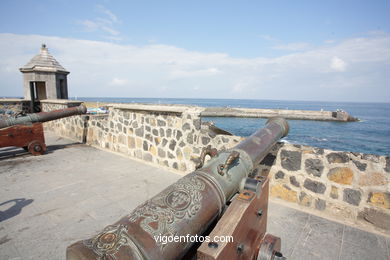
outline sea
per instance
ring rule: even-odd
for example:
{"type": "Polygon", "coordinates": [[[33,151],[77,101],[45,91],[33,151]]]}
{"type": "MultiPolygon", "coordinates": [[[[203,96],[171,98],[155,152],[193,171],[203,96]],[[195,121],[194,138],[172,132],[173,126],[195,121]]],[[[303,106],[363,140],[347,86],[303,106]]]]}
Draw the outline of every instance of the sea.
{"type": "MultiPolygon", "coordinates": [[[[194,99],[172,98],[92,98],[76,98],[79,100],[91,102],[128,103],[169,104],[175,104],[194,105],[206,107],[231,107],[254,108],[285,109],[312,110],[322,110],[335,111],[339,109],[346,111],[351,115],[360,119],[358,122],[333,122],[300,120],[288,120],[290,127],[290,131],[287,137],[283,138],[283,141],[295,144],[300,144],[340,151],[347,151],[390,156],[390,103],[366,103],[344,102],[300,101],[261,100],[235,99],[194,99]]],[[[235,135],[242,136],[249,136],[257,130],[265,125],[267,119],[255,118],[203,117],[201,121],[212,121],[218,127],[228,131],[235,135]]]]}

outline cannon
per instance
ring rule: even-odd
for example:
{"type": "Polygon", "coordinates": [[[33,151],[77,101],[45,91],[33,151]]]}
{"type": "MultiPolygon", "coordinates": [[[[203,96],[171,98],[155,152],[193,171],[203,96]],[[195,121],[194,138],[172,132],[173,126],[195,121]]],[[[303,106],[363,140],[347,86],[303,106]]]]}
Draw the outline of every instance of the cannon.
{"type": "Polygon", "coordinates": [[[268,120],[265,127],[259,130],[233,148],[219,152],[209,146],[202,150],[201,157],[195,171],[183,177],[154,197],[148,200],[136,208],[130,213],[92,238],[76,242],[68,247],[66,253],[67,260],[113,259],[117,260],[130,259],[196,259],[285,259],[280,252],[281,242],[279,238],[266,233],[268,201],[268,191],[269,181],[268,176],[259,174],[254,171],[277,141],[288,134],[289,126],[284,118],[273,118],[268,120]],[[210,160],[204,164],[204,159],[209,154],[210,160]],[[224,241],[215,238],[225,237],[224,241]],[[226,237],[232,238],[227,242],[226,237]]]}
{"type": "Polygon", "coordinates": [[[23,148],[34,155],[38,155],[43,154],[46,150],[43,127],[42,123],[62,118],[86,113],[87,109],[84,105],[80,105],[80,106],[46,112],[34,113],[19,117],[0,120],[0,147],[14,146],[23,148]]]}

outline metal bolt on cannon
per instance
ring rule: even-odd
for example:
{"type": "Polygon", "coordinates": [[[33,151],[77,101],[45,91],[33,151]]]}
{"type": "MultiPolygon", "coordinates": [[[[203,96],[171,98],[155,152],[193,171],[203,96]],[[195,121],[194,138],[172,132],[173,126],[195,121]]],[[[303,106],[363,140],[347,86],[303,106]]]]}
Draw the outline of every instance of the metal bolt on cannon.
{"type": "Polygon", "coordinates": [[[68,247],[66,254],[68,260],[107,259],[182,259],[194,258],[193,247],[197,246],[196,259],[285,259],[280,252],[281,240],[266,233],[269,181],[267,176],[248,177],[264,158],[277,141],[288,134],[289,128],[287,121],[282,118],[277,117],[269,119],[264,128],[259,130],[233,148],[225,151],[218,152],[210,147],[206,147],[202,152],[201,159],[196,170],[180,179],[157,195],[139,206],[132,212],[114,224],[106,227],[103,231],[92,238],[77,242],[68,247]],[[189,236],[207,235],[211,238],[218,236],[233,236],[233,242],[205,241],[201,245],[185,241],[166,243],[155,240],[156,236],[189,236]],[[203,166],[203,161],[206,155],[210,155],[211,159],[203,166]]]}

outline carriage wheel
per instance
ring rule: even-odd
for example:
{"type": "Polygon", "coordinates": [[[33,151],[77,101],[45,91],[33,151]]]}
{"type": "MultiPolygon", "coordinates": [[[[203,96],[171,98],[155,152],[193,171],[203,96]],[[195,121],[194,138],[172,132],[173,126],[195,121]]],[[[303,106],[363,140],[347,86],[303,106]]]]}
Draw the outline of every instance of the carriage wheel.
{"type": "Polygon", "coordinates": [[[36,155],[42,155],[46,150],[46,146],[40,142],[38,141],[31,141],[28,146],[28,150],[31,154],[36,155]]]}

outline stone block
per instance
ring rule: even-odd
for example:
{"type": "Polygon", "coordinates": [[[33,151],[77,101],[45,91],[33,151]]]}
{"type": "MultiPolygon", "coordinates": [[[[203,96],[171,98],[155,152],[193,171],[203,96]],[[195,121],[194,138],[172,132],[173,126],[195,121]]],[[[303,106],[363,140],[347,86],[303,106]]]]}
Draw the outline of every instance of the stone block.
{"type": "Polygon", "coordinates": [[[350,168],[346,167],[335,167],[337,168],[330,169],[328,174],[327,176],[329,180],[337,183],[342,184],[348,185],[352,184],[354,174],[352,170],[350,168]]]}
{"type": "Polygon", "coordinates": [[[182,161],[183,157],[183,154],[180,149],[177,149],[176,152],[176,157],[178,161],[182,161]]]}
{"type": "Polygon", "coordinates": [[[324,167],[321,159],[306,159],[305,162],[305,169],[308,174],[318,177],[321,177],[324,167]]]}
{"type": "Polygon", "coordinates": [[[182,127],[183,132],[184,131],[187,131],[191,129],[191,127],[189,123],[185,123],[182,127]]]}
{"type": "Polygon", "coordinates": [[[304,187],[309,190],[315,193],[318,193],[323,194],[325,192],[326,188],[326,187],[323,183],[309,179],[306,179],[304,183],[304,187]]]}
{"type": "Polygon", "coordinates": [[[127,139],[128,143],[128,147],[132,149],[136,148],[135,147],[135,138],[130,136],[129,135],[127,139]]]}
{"type": "Polygon", "coordinates": [[[385,160],[386,163],[385,166],[384,170],[387,172],[390,172],[390,157],[386,157],[385,160]]]}
{"type": "Polygon", "coordinates": [[[144,151],[148,151],[149,149],[148,150],[149,147],[147,141],[143,141],[143,149],[144,151]]]}
{"type": "Polygon", "coordinates": [[[293,186],[298,187],[300,187],[300,183],[297,181],[295,176],[290,176],[290,182],[293,186]]]}
{"type": "Polygon", "coordinates": [[[285,173],[282,171],[278,171],[275,175],[275,179],[284,179],[285,173]]]}
{"type": "Polygon", "coordinates": [[[178,142],[183,135],[181,131],[179,130],[177,130],[176,135],[176,139],[178,142]]]}
{"type": "Polygon", "coordinates": [[[334,199],[338,199],[339,195],[338,194],[338,188],[334,186],[332,186],[331,189],[330,193],[330,197],[334,199]]]}
{"type": "Polygon", "coordinates": [[[154,156],[158,155],[157,154],[157,150],[155,146],[151,145],[149,149],[149,152],[154,156]]]}
{"type": "Polygon", "coordinates": [[[361,161],[353,160],[353,162],[355,165],[359,170],[364,172],[366,170],[367,166],[367,164],[365,163],[359,162],[361,161]]]}
{"type": "Polygon", "coordinates": [[[175,150],[176,145],[176,141],[175,140],[171,140],[169,144],[169,149],[173,151],[175,150]]]}
{"type": "Polygon", "coordinates": [[[166,153],[162,148],[158,148],[158,156],[162,158],[165,158],[166,154],[166,153]]]}
{"type": "Polygon", "coordinates": [[[144,133],[144,131],[143,127],[141,127],[136,129],[135,128],[135,132],[136,136],[141,137],[143,137],[144,133]]]}
{"type": "Polygon", "coordinates": [[[136,148],[138,148],[138,149],[142,147],[142,139],[140,138],[136,138],[136,148]]]}
{"type": "Polygon", "coordinates": [[[349,158],[347,154],[342,152],[333,152],[331,153],[330,153],[326,156],[328,161],[330,164],[335,163],[347,163],[349,160],[349,158]]]}
{"type": "Polygon", "coordinates": [[[162,143],[162,147],[165,147],[167,145],[168,141],[166,138],[163,138],[162,143]]]}
{"type": "Polygon", "coordinates": [[[167,138],[170,138],[172,134],[172,130],[170,128],[166,130],[166,134],[167,138]]]}
{"type": "Polygon", "coordinates": [[[202,137],[202,143],[203,145],[207,145],[210,141],[211,139],[208,137],[202,137]]]}
{"type": "Polygon", "coordinates": [[[177,162],[174,162],[172,165],[173,168],[177,170],[178,170],[178,166],[177,162]]]}
{"type": "Polygon", "coordinates": [[[316,199],[315,203],[315,207],[317,210],[324,211],[326,207],[326,201],[318,198],[319,199],[316,199]]]}
{"type": "Polygon", "coordinates": [[[302,191],[299,196],[299,204],[307,207],[310,207],[312,203],[313,197],[309,195],[302,191]]]}
{"type": "Polygon", "coordinates": [[[292,190],[286,185],[280,184],[278,184],[271,187],[271,196],[283,199],[284,200],[291,202],[297,202],[297,192],[292,190]]]}
{"type": "Polygon", "coordinates": [[[363,154],[362,159],[367,160],[368,160],[375,163],[379,163],[379,155],[367,154],[363,154]]]}
{"type": "Polygon", "coordinates": [[[352,205],[357,206],[360,204],[361,198],[361,192],[358,190],[351,189],[349,188],[345,188],[343,192],[343,200],[348,203],[352,205]]]}
{"type": "Polygon", "coordinates": [[[366,201],[375,206],[387,209],[390,209],[390,193],[384,192],[370,192],[369,194],[368,201],[366,201]]]}
{"type": "Polygon", "coordinates": [[[166,126],[166,122],[164,120],[158,119],[157,121],[157,125],[161,127],[165,127],[166,126]]]}
{"type": "Polygon", "coordinates": [[[360,186],[376,186],[387,185],[388,183],[387,179],[386,178],[382,173],[376,172],[368,172],[366,173],[361,175],[359,183],[360,186]]]}
{"type": "Polygon", "coordinates": [[[379,210],[372,208],[364,208],[364,210],[358,213],[358,218],[366,221],[378,227],[386,230],[390,230],[390,214],[381,210],[379,210]]]}
{"type": "Polygon", "coordinates": [[[193,134],[192,133],[188,133],[187,135],[187,139],[186,137],[188,143],[191,144],[193,144],[193,134]]]}
{"type": "Polygon", "coordinates": [[[154,140],[155,144],[158,145],[161,143],[161,138],[159,137],[155,137],[154,140]]]}
{"type": "Polygon", "coordinates": [[[272,166],[275,162],[276,156],[270,153],[268,154],[267,154],[265,158],[260,162],[260,164],[268,166],[272,166]]]}
{"type": "Polygon", "coordinates": [[[159,131],[160,137],[164,137],[165,136],[165,132],[163,128],[160,128],[159,131]]]}
{"type": "Polygon", "coordinates": [[[184,154],[184,157],[188,160],[189,160],[191,156],[192,150],[191,148],[187,146],[187,148],[186,146],[183,150],[184,154]]]}
{"type": "Polygon", "coordinates": [[[284,169],[291,171],[296,171],[301,169],[301,152],[295,151],[282,150],[281,153],[281,164],[284,169]]]}

